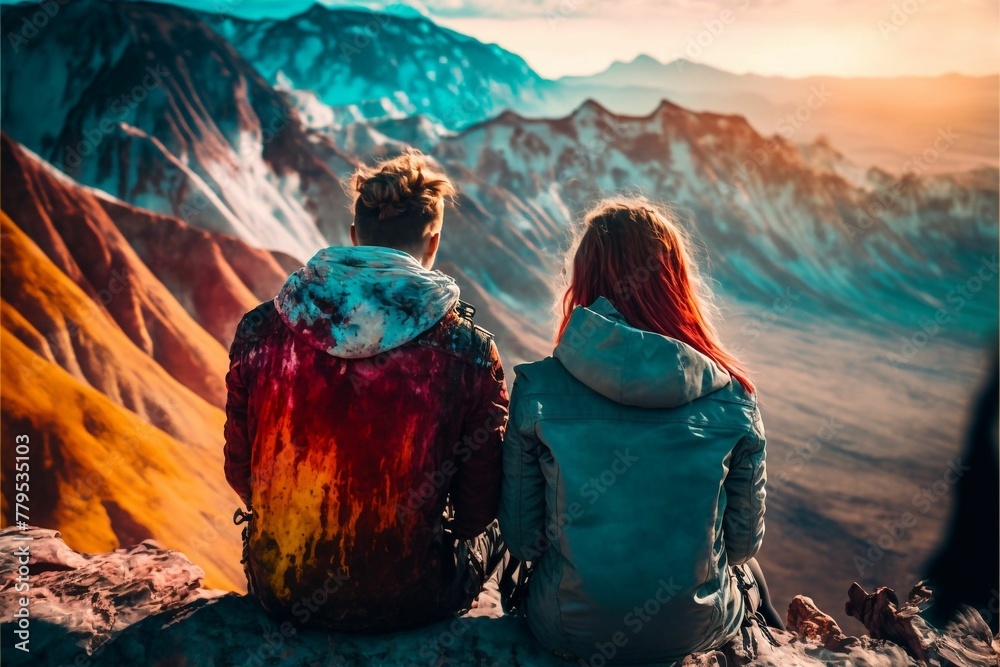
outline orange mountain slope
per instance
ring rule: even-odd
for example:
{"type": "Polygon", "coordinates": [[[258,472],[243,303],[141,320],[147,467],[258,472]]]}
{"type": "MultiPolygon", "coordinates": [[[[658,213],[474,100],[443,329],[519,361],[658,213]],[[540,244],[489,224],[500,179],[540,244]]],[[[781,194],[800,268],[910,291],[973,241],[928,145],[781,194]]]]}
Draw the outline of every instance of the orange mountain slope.
{"type": "Polygon", "coordinates": [[[2,181],[0,185],[0,201],[3,209],[28,236],[33,239],[54,264],[84,291],[93,302],[102,306],[132,341],[184,384],[210,402],[220,405],[224,399],[225,350],[191,318],[143,263],[93,196],[31,155],[4,135],[2,150],[2,181]]]}
{"type": "MultiPolygon", "coordinates": [[[[164,545],[187,554],[207,571],[206,585],[234,590],[243,588],[239,534],[229,519],[236,502],[221,476],[221,451],[192,447],[169,436],[75,378],[52,361],[42,360],[3,326],[1,351],[4,391],[0,402],[3,418],[0,427],[3,477],[13,478],[15,437],[24,434],[30,438],[30,462],[29,521],[58,528],[69,545],[87,552],[107,551],[152,537],[164,545]]],[[[3,494],[3,517],[13,516],[11,499],[3,494]]]]}
{"type": "MultiPolygon", "coordinates": [[[[10,334],[32,349],[40,360],[57,364],[73,377],[102,393],[110,400],[171,435],[202,449],[219,449],[224,418],[222,411],[183,386],[129,339],[116,325],[79,287],[69,280],[5,214],[1,214],[3,242],[0,246],[0,292],[3,298],[3,323],[10,334]]],[[[31,371],[45,366],[39,361],[34,361],[31,371]]]]}
{"type": "MultiPolygon", "coordinates": [[[[62,530],[68,543],[85,550],[106,550],[150,537],[200,559],[217,585],[236,589],[241,583],[238,534],[228,520],[237,501],[222,476],[221,430],[224,414],[178,384],[88,303],[82,291],[60,272],[10,220],[2,215],[3,304],[2,359],[2,469],[5,480],[13,478],[15,436],[26,433],[31,441],[30,521],[62,530]],[[89,384],[82,367],[104,370],[121,395],[138,396],[146,406],[163,397],[173,400],[165,426],[192,438],[187,442],[171,436],[89,384]],[[29,305],[27,317],[5,298],[22,290],[29,305]],[[44,323],[50,334],[45,336],[30,320],[44,323]],[[73,341],[72,349],[60,349],[61,340],[73,341]],[[59,326],[64,328],[62,335],[50,335],[59,326]]],[[[3,494],[3,517],[10,517],[11,493],[3,494]]]]}
{"type": "Polygon", "coordinates": [[[4,135],[2,139],[2,237],[0,264],[0,315],[2,445],[3,523],[12,521],[15,436],[26,433],[32,442],[30,522],[59,529],[71,545],[85,551],[104,551],[151,537],[204,565],[211,585],[233,589],[243,588],[239,535],[230,518],[239,501],[224,480],[222,453],[227,348],[240,315],[274,294],[298,261],[289,256],[253,248],[234,238],[193,228],[177,219],[145,211],[73,182],[4,135]]]}

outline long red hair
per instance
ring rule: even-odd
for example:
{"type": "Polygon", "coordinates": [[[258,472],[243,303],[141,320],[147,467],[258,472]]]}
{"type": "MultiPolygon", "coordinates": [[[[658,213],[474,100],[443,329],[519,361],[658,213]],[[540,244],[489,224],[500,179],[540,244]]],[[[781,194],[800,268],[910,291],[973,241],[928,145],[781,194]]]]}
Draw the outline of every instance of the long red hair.
{"type": "Polygon", "coordinates": [[[708,305],[698,294],[700,280],[696,265],[688,251],[684,233],[674,219],[645,200],[637,198],[604,200],[591,209],[585,218],[582,231],[570,253],[570,281],[562,300],[562,319],[558,334],[560,339],[576,306],[589,306],[600,296],[607,298],[631,326],[680,340],[709,357],[725,369],[751,394],[755,388],[744,365],[724,348],[707,314],[708,305]]]}

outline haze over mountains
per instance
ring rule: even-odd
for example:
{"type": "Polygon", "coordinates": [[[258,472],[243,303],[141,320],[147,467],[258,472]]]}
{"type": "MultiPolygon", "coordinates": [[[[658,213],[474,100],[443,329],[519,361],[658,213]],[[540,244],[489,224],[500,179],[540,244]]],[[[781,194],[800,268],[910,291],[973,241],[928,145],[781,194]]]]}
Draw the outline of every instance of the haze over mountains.
{"type": "MultiPolygon", "coordinates": [[[[604,71],[589,77],[565,77],[554,83],[555,93],[565,110],[588,98],[599,99],[618,113],[645,113],[664,97],[689,109],[741,114],[763,135],[779,134],[795,143],[810,143],[822,135],[857,164],[879,167],[894,173],[939,173],[998,165],[997,147],[1000,112],[997,93],[1000,81],[997,76],[971,77],[954,74],[937,77],[851,78],[817,76],[797,79],[730,73],[683,59],[664,64],[646,55],[627,63],[617,62],[604,71]],[[938,138],[943,130],[953,136],[944,151],[938,138]]],[[[556,103],[549,111],[558,112],[560,105],[556,103]]]]}
{"type": "MultiPolygon", "coordinates": [[[[439,27],[425,18],[316,7],[289,20],[250,22],[150,2],[70,2],[26,43],[3,42],[0,64],[3,129],[3,424],[5,521],[15,431],[37,434],[51,503],[32,522],[61,529],[73,547],[98,551],[152,535],[209,569],[211,586],[241,586],[237,534],[228,523],[237,498],[225,486],[221,468],[223,381],[232,331],[241,313],[273,295],[287,274],[322,246],[347,242],[350,199],[344,185],[356,166],[417,145],[447,170],[460,189],[448,211],[440,268],[457,277],[481,324],[495,333],[507,365],[549,354],[552,334],[551,306],[569,230],[590,201],[625,191],[672,203],[701,248],[727,313],[726,340],[759,368],[775,469],[811,440],[829,413],[842,426],[776,490],[767,553],[779,593],[805,592],[836,609],[875,505],[879,520],[908,508],[914,485],[933,483],[957,447],[965,395],[976,381],[977,353],[968,344],[996,327],[998,183],[995,148],[996,99],[982,101],[995,79],[801,81],[733,75],[690,63],[679,66],[641,59],[588,78],[544,81],[513,54],[439,27]],[[829,85],[835,93],[790,135],[770,121],[805,106],[815,85],[829,85]],[[892,169],[936,142],[939,122],[952,128],[931,166],[892,169]],[[797,570],[808,556],[832,579],[818,582],[797,570]],[[980,286],[957,301],[956,290],[978,274],[980,286]]],[[[911,533],[911,542],[855,577],[905,588],[915,576],[947,510],[941,503],[911,533]]],[[[4,25],[21,25],[32,7],[3,6],[4,25]]]]}
{"type": "MultiPolygon", "coordinates": [[[[853,184],[833,168],[812,165],[790,142],[762,138],[742,117],[692,112],[665,101],[647,117],[621,117],[591,101],[560,120],[530,120],[508,113],[442,141],[432,151],[451,170],[505,188],[566,225],[592,200],[611,192],[637,190],[675,206],[709,252],[714,277],[728,293],[764,302],[789,289],[829,313],[878,300],[901,310],[933,302],[933,281],[923,282],[930,266],[939,275],[973,260],[992,236],[991,222],[997,216],[995,172],[963,177],[916,178],[899,181],[884,173],[872,193],[870,183],[853,184]],[[883,193],[892,193],[884,212],[870,213],[883,193]]],[[[901,312],[884,309],[878,317],[902,316],[901,312]]]]}

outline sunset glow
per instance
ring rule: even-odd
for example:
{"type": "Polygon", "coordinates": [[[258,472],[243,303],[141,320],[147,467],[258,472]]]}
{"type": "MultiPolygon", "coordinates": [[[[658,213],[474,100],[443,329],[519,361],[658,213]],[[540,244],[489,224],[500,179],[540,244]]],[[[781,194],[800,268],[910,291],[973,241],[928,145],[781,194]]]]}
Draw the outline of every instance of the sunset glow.
{"type": "MultiPolygon", "coordinates": [[[[969,75],[996,74],[1000,60],[1000,4],[995,0],[857,0],[817,2],[813,0],[624,0],[612,3],[593,0],[518,0],[503,3],[484,0],[411,0],[401,3],[384,0],[320,0],[330,7],[356,7],[424,14],[436,22],[521,55],[539,74],[551,78],[595,73],[613,62],[647,54],[667,63],[681,57],[733,72],[794,77],[825,75],[857,77],[932,76],[954,72],[969,75]]],[[[285,17],[306,10],[314,0],[173,0],[175,4],[250,18],[285,17]]]]}
{"type": "MultiPolygon", "coordinates": [[[[930,76],[954,72],[972,75],[995,74],[1000,55],[997,3],[968,0],[957,2],[831,2],[736,0],[716,0],[700,2],[660,2],[635,0],[612,5],[578,0],[579,12],[548,11],[534,16],[481,17],[470,16],[438,18],[443,24],[486,41],[492,41],[525,57],[529,64],[544,76],[555,77],[570,74],[588,74],[602,69],[615,60],[630,60],[643,52],[665,62],[685,58],[734,72],[797,77],[820,74],[852,77],[913,75],[930,76]]],[[[559,4],[569,6],[572,0],[559,4]]]]}

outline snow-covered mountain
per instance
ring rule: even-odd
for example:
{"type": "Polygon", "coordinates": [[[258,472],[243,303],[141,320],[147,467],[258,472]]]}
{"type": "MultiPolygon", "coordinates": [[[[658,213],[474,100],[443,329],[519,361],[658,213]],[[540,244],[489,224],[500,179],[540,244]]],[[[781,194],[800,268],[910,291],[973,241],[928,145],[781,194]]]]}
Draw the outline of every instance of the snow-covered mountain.
{"type": "MultiPolygon", "coordinates": [[[[325,135],[311,131],[303,124],[285,95],[275,90],[221,38],[190,12],[168,5],[126,2],[91,2],[86,0],[65,5],[26,45],[3,40],[1,65],[3,81],[2,115],[5,132],[85,185],[97,187],[135,205],[179,217],[197,226],[234,235],[262,246],[305,258],[332,238],[346,239],[346,227],[320,229],[316,221],[338,219],[349,202],[331,166],[350,163],[325,135]]],[[[18,24],[37,7],[28,4],[2,7],[3,24],[18,24]]]]}
{"type": "MultiPolygon", "coordinates": [[[[789,289],[820,306],[826,312],[870,312],[872,303],[884,304],[872,320],[887,318],[909,323],[909,313],[943,305],[948,280],[956,280],[975,269],[985,249],[996,244],[998,171],[990,169],[956,175],[900,178],[873,170],[856,184],[837,171],[851,171],[846,161],[815,163],[821,144],[808,156],[780,136],[763,138],[742,117],[693,112],[664,101],[652,114],[642,117],[619,116],[590,101],[564,119],[528,119],[509,112],[439,142],[432,152],[458,178],[505,190],[529,207],[544,212],[560,226],[567,226],[594,199],[622,192],[641,194],[671,204],[709,254],[713,275],[728,293],[766,303],[789,289]]],[[[525,226],[516,211],[507,216],[510,226],[525,226]]]]}
{"type": "Polygon", "coordinates": [[[538,104],[541,79],[520,57],[493,44],[487,44],[439,25],[398,5],[384,12],[331,8],[317,3],[305,12],[287,19],[251,21],[210,13],[203,14],[203,19],[225,38],[272,83],[315,92],[319,99],[330,106],[368,104],[368,117],[379,117],[399,110],[409,115],[421,113],[453,129],[496,115],[507,107],[525,108],[538,104]]]}
{"type": "Polygon", "coordinates": [[[620,114],[646,115],[664,98],[690,109],[745,116],[761,134],[781,133],[790,141],[807,144],[824,135],[863,167],[877,166],[897,174],[914,171],[944,173],[999,164],[995,152],[1000,122],[997,76],[975,77],[962,76],[875,78],[808,77],[799,79],[728,72],[684,58],[665,63],[643,54],[628,62],[618,62],[593,75],[544,80],[518,56],[433,24],[428,18],[393,9],[381,12],[317,6],[285,20],[250,21],[206,13],[203,18],[228,40],[273,84],[310,92],[330,107],[350,106],[366,120],[422,114],[454,131],[509,109],[525,115],[564,116],[589,98],[620,114]],[[938,130],[951,127],[956,138],[932,160],[919,160],[924,151],[935,147],[938,130]]]}

